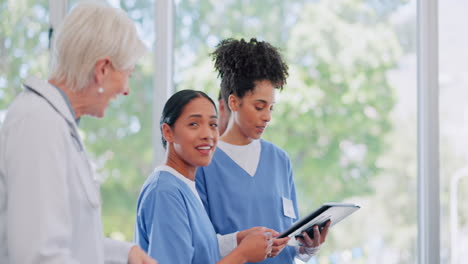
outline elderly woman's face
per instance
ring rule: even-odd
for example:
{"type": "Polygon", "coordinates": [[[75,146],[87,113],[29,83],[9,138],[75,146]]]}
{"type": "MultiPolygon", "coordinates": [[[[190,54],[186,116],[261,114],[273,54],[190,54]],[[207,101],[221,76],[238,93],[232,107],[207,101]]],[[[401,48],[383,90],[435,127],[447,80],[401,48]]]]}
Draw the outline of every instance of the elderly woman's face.
{"type": "Polygon", "coordinates": [[[133,70],[117,70],[110,66],[107,74],[103,81],[102,86],[102,92],[98,94],[99,102],[95,106],[94,113],[89,113],[92,115],[98,117],[103,117],[105,112],[108,107],[110,101],[123,94],[126,95],[129,93],[129,79],[133,70]]]}

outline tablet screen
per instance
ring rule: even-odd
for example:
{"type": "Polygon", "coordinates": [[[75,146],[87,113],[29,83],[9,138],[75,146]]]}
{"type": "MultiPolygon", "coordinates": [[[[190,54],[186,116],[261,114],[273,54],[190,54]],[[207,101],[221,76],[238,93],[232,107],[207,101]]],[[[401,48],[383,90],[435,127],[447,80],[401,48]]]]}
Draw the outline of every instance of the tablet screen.
{"type": "Polygon", "coordinates": [[[293,237],[300,235],[304,231],[315,225],[323,225],[326,221],[331,220],[331,227],[338,223],[345,218],[360,208],[360,206],[354,204],[344,203],[326,203],[305,217],[301,219],[294,224],[287,230],[280,234],[279,238],[286,237],[286,236],[293,237]]]}

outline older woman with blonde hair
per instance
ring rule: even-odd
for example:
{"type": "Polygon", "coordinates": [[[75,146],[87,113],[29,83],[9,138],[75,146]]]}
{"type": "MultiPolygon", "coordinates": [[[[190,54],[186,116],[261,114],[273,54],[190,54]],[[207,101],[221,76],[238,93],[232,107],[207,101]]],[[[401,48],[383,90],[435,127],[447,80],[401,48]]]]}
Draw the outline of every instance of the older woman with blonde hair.
{"type": "Polygon", "coordinates": [[[156,263],[134,244],[104,238],[102,229],[100,191],[78,130],[79,118],[84,115],[103,117],[110,100],[120,95],[129,93],[128,80],[138,60],[147,49],[138,36],[134,24],[122,10],[95,3],[80,3],[72,10],[56,33],[53,46],[51,75],[47,81],[31,76],[23,82],[24,90],[10,106],[0,133],[0,260],[5,263],[156,263]]]}

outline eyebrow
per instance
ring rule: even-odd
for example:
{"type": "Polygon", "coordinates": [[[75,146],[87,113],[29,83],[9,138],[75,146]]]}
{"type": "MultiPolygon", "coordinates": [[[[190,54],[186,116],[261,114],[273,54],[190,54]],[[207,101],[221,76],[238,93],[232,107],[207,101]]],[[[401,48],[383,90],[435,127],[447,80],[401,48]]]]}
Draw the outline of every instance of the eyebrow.
{"type": "MultiPolygon", "coordinates": [[[[255,101],[260,102],[265,104],[269,104],[268,103],[266,100],[260,99],[255,99],[255,101]]],[[[275,104],[277,102],[273,101],[272,104],[275,104]]]]}
{"type": "MultiPolygon", "coordinates": [[[[202,115],[198,114],[192,114],[194,115],[190,115],[189,118],[202,118],[202,115]]],[[[216,118],[217,119],[218,118],[217,115],[213,115],[209,117],[212,118],[216,118]]]]}

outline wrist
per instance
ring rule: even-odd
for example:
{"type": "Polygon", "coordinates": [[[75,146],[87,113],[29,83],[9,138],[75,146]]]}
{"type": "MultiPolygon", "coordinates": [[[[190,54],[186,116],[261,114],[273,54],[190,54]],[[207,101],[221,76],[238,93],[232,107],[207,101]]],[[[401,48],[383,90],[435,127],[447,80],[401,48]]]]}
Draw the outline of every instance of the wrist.
{"type": "Polygon", "coordinates": [[[230,254],[235,261],[232,263],[246,263],[248,261],[246,255],[245,257],[244,251],[242,247],[238,247],[234,249],[230,254]]]}
{"type": "Polygon", "coordinates": [[[244,237],[245,236],[244,234],[245,230],[243,231],[238,231],[236,235],[237,245],[239,245],[244,237]]]}
{"type": "Polygon", "coordinates": [[[302,246],[303,248],[303,250],[302,250],[305,254],[310,255],[315,255],[317,254],[321,247],[320,245],[316,247],[308,247],[302,246]]]}

